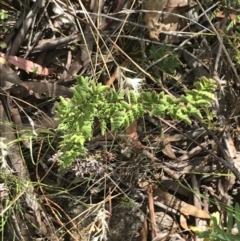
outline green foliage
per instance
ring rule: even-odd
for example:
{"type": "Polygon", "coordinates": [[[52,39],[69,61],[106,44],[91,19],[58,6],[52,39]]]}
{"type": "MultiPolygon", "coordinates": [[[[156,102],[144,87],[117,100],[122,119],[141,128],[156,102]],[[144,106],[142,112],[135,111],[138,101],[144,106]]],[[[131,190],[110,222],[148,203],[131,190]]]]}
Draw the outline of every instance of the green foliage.
{"type": "MultiPolygon", "coordinates": [[[[6,33],[9,28],[7,24],[7,21],[9,17],[8,11],[4,10],[5,9],[0,9],[0,35],[6,33]]],[[[4,49],[8,47],[7,46],[6,43],[5,43],[1,41],[0,42],[0,48],[4,49]]]]}
{"type": "Polygon", "coordinates": [[[158,61],[159,59],[163,59],[159,62],[159,66],[161,67],[161,69],[168,73],[172,73],[179,65],[179,59],[177,54],[172,52],[172,51],[164,46],[158,46],[152,45],[149,51],[150,53],[150,55],[153,60],[154,61],[158,61]]]}
{"type": "Polygon", "coordinates": [[[61,122],[58,129],[64,133],[60,146],[62,149],[61,159],[63,168],[68,167],[77,157],[85,155],[87,150],[84,146],[85,142],[91,140],[93,133],[94,124],[96,117],[100,123],[101,134],[104,134],[109,123],[111,130],[123,129],[127,127],[136,119],[140,118],[145,113],[162,117],[168,115],[173,119],[184,120],[187,124],[191,124],[191,116],[196,116],[202,119],[202,113],[208,113],[208,108],[214,100],[214,92],[216,88],[215,81],[209,79],[203,78],[194,84],[194,89],[185,91],[185,94],[177,98],[168,95],[163,92],[159,93],[152,91],[144,91],[137,94],[135,91],[130,92],[130,103],[124,97],[124,91],[117,93],[114,89],[95,82],[87,78],[77,76],[77,84],[73,90],[74,94],[71,100],[60,98],[60,103],[57,104],[57,108],[61,122]]]}
{"type": "Polygon", "coordinates": [[[124,100],[124,93],[118,93],[114,90],[109,88],[109,86],[104,86],[101,84],[96,84],[87,78],[77,76],[77,84],[74,90],[74,96],[70,101],[60,97],[60,102],[57,106],[61,123],[58,129],[64,132],[64,136],[60,146],[63,148],[63,155],[64,159],[62,163],[63,167],[69,166],[76,157],[85,155],[87,150],[84,146],[84,143],[92,138],[95,118],[98,118],[100,122],[101,133],[104,134],[108,123],[112,124],[110,129],[114,130],[129,126],[135,119],[143,114],[143,111],[138,104],[130,104],[124,100]]]}
{"type": "Polygon", "coordinates": [[[7,46],[6,43],[0,41],[0,48],[4,49],[8,47],[7,46]]]}
{"type": "Polygon", "coordinates": [[[0,12],[0,20],[4,20],[8,18],[8,12],[5,10],[1,9],[0,12]]]}
{"type": "Polygon", "coordinates": [[[240,233],[236,234],[235,235],[231,233],[231,228],[232,230],[234,219],[235,221],[237,226],[237,230],[240,230],[240,208],[239,204],[235,204],[235,209],[229,208],[227,212],[227,227],[224,227],[224,225],[221,221],[219,212],[217,212],[212,215],[211,214],[211,219],[210,226],[208,231],[199,232],[197,235],[199,238],[203,238],[204,240],[205,241],[233,241],[240,240],[240,233]]]}
{"type": "Polygon", "coordinates": [[[134,202],[126,196],[124,195],[121,200],[120,202],[120,206],[124,208],[133,208],[134,206],[134,202]]]}
{"type": "Polygon", "coordinates": [[[159,95],[155,91],[149,92],[145,92],[141,93],[139,100],[142,104],[144,110],[149,110],[152,115],[157,115],[163,117],[169,114],[172,119],[177,119],[185,121],[187,124],[191,124],[190,116],[196,116],[201,119],[203,118],[201,113],[203,112],[207,113],[210,105],[215,99],[213,93],[216,88],[215,81],[204,77],[194,84],[195,89],[189,90],[185,90],[185,95],[180,96],[179,98],[175,98],[165,94],[162,91],[159,95]]]}

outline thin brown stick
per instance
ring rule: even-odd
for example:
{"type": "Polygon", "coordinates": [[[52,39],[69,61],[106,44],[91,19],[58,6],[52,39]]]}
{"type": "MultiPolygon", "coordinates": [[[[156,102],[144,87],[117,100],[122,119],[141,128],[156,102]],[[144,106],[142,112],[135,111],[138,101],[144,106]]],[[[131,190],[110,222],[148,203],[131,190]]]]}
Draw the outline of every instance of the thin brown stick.
{"type": "MultiPolygon", "coordinates": [[[[110,78],[107,82],[106,85],[111,86],[116,79],[117,77],[117,69],[116,69],[110,78]]],[[[128,59],[125,59],[120,66],[123,67],[125,67],[129,61],[128,59]]]]}
{"type": "Polygon", "coordinates": [[[148,233],[148,232],[147,217],[145,217],[143,222],[143,226],[141,231],[140,234],[139,241],[147,241],[148,233]]]}
{"type": "Polygon", "coordinates": [[[154,203],[153,196],[152,187],[150,184],[148,187],[148,196],[149,212],[151,224],[151,238],[153,239],[157,236],[156,225],[156,221],[154,207],[154,203]]]}

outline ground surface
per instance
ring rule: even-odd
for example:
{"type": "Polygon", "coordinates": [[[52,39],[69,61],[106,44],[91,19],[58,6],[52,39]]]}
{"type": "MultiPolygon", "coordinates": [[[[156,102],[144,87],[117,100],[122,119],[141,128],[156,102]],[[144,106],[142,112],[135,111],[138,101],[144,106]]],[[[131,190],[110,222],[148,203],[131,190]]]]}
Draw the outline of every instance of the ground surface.
{"type": "MultiPolygon", "coordinates": [[[[203,230],[209,225],[210,215],[219,213],[222,220],[226,220],[227,208],[231,214],[239,199],[240,164],[239,149],[239,92],[240,88],[239,65],[239,38],[238,3],[233,1],[231,6],[214,1],[191,1],[189,5],[183,1],[129,1],[125,0],[111,1],[47,1],[39,0],[34,3],[30,1],[0,1],[0,71],[1,89],[0,93],[1,133],[0,211],[2,222],[0,234],[3,240],[108,240],[112,241],[202,240],[196,237],[196,229],[203,230]],[[107,132],[102,136],[100,110],[94,118],[92,137],[85,141],[86,155],[82,157],[78,156],[68,168],[61,169],[61,153],[67,150],[59,146],[67,131],[59,130],[59,113],[55,108],[61,96],[70,101],[76,93],[72,90],[77,86],[75,74],[117,90],[147,92],[159,94],[161,91],[175,99],[188,95],[186,90],[192,90],[196,81],[212,79],[216,86],[215,99],[210,106],[198,105],[202,120],[193,115],[174,115],[169,111],[174,104],[167,106],[164,116],[148,110],[158,102],[147,105],[141,118],[133,118],[127,126],[112,131],[112,121],[106,122],[107,132]]],[[[80,99],[79,104],[84,116],[90,115],[87,111],[88,101],[80,99]]],[[[229,235],[239,233],[233,222],[230,226],[229,235]]],[[[179,103],[179,111],[184,105],[190,106],[193,101],[179,103]]],[[[129,95],[122,99],[128,101],[129,95]]],[[[203,99],[203,93],[197,93],[203,99]]],[[[103,96],[108,99],[108,92],[103,96]]]]}

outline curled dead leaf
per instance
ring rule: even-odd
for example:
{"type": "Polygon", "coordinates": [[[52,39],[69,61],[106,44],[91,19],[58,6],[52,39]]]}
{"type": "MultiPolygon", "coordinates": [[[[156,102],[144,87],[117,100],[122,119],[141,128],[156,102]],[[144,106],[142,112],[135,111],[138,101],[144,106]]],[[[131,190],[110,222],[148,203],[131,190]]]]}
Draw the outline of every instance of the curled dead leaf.
{"type": "Polygon", "coordinates": [[[185,230],[189,230],[188,223],[187,225],[187,220],[186,216],[185,216],[181,214],[180,217],[180,223],[181,227],[185,230]]]}
{"type": "Polygon", "coordinates": [[[174,196],[167,192],[159,188],[157,188],[153,190],[153,195],[156,201],[163,203],[165,205],[177,210],[181,213],[187,216],[192,215],[190,216],[194,216],[198,218],[209,219],[210,217],[210,216],[206,211],[199,209],[196,207],[192,205],[180,200],[174,196]]]}

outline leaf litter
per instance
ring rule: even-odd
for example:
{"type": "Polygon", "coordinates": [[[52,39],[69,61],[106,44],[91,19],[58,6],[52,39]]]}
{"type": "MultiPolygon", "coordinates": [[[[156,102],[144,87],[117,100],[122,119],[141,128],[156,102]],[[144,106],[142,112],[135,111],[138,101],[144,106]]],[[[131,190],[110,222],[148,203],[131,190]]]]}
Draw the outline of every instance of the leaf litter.
{"type": "MultiPolygon", "coordinates": [[[[149,230],[141,218],[137,229],[125,233],[124,240],[129,240],[134,232],[137,238],[130,240],[172,240],[173,235],[180,240],[192,240],[196,237],[191,225],[203,230],[208,226],[210,215],[218,210],[223,221],[226,216],[226,207],[237,203],[239,192],[239,99],[238,64],[237,60],[238,52],[237,13],[231,7],[228,14],[223,11],[227,7],[219,4],[177,0],[165,1],[61,1],[55,0],[51,1],[29,1],[27,5],[20,1],[13,8],[5,1],[0,3],[8,14],[0,23],[0,38],[1,54],[0,61],[1,95],[1,140],[2,164],[11,171],[0,175],[1,184],[0,199],[2,204],[0,211],[2,216],[11,206],[14,213],[6,219],[8,224],[4,226],[5,230],[6,240],[11,240],[9,225],[14,222],[18,240],[32,240],[32,238],[46,237],[51,240],[86,240],[90,237],[94,240],[120,240],[125,226],[118,228],[114,224],[124,197],[132,206],[141,204],[145,216],[155,217],[158,208],[164,213],[162,220],[152,220],[159,228],[168,214],[174,225],[162,230],[163,236],[158,232],[149,230]],[[191,88],[194,82],[202,76],[215,78],[221,90],[224,83],[224,91],[216,93],[218,102],[211,111],[215,111],[217,117],[207,130],[195,119],[190,127],[183,122],[164,118],[164,122],[157,116],[145,115],[142,119],[136,120],[124,131],[107,132],[103,137],[97,119],[94,128],[94,137],[85,144],[88,150],[86,159],[77,158],[71,167],[60,171],[58,154],[61,135],[57,129],[55,106],[61,96],[71,99],[73,95],[72,88],[76,82],[73,76],[77,74],[87,76],[93,76],[96,81],[118,89],[121,78],[136,91],[149,90],[165,90],[173,96],[178,96],[184,87],[191,88]],[[179,63],[173,68],[164,69],[160,62],[148,54],[158,53],[158,47],[168,58],[174,51],[179,57],[179,63]],[[18,177],[18,185],[24,187],[18,193],[10,185],[14,176],[18,177]],[[147,210],[146,201],[153,202],[155,209],[147,210]],[[24,215],[12,205],[20,202],[24,215]],[[150,185],[153,189],[152,196],[146,194],[150,185]],[[235,28],[229,28],[230,21],[235,21],[235,28]],[[7,191],[10,204],[5,205],[7,191]],[[155,51],[148,51],[153,44],[155,51]],[[30,233],[23,232],[26,226],[30,233]],[[9,181],[4,184],[6,174],[9,181]],[[81,220],[74,221],[79,214],[81,220]],[[237,59],[229,57],[235,54],[237,59]],[[216,157],[226,160],[221,162],[216,157]],[[220,78],[224,75],[224,82],[220,78]],[[138,89],[141,81],[141,90],[138,89]]],[[[135,217],[132,213],[133,219],[128,220],[132,226],[135,217]]]]}

